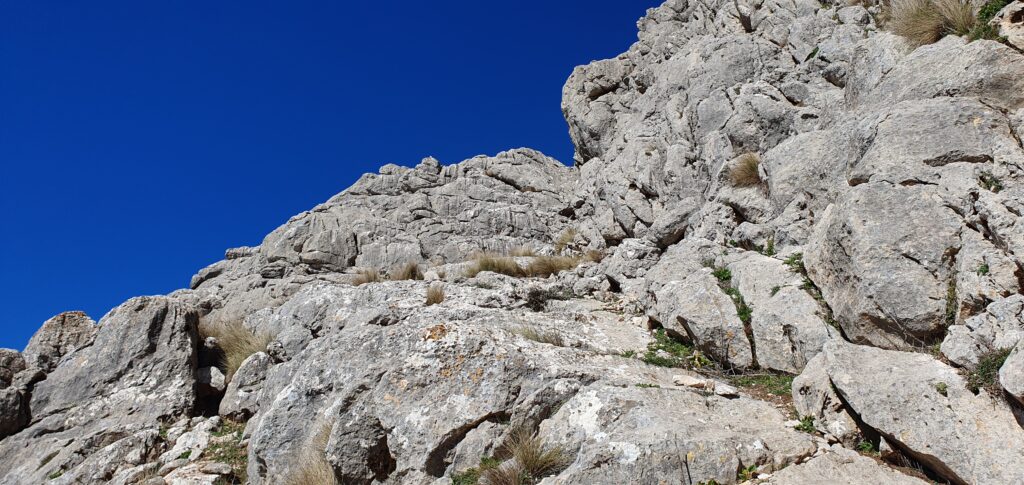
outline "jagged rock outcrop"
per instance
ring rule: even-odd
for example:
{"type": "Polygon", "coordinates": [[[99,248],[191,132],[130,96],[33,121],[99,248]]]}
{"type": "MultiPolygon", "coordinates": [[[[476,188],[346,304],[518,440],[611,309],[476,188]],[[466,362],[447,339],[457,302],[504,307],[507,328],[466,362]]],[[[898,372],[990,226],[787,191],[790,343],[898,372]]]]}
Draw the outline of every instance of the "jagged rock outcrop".
{"type": "Polygon", "coordinates": [[[564,86],[562,106],[576,150],[573,168],[527,148],[445,165],[430,157],[411,168],[388,165],[311,210],[291,218],[254,247],[233,248],[172,295],[131,299],[94,324],[84,313],[64,313],[46,322],[23,353],[0,350],[0,484],[35,483],[282,483],[318,466],[342,483],[446,485],[502,461],[505,471],[523,465],[508,450],[525,432],[565,456],[542,483],[737,483],[748,478],[775,483],[923,483],[900,466],[955,484],[1024,482],[1024,432],[1017,417],[1024,413],[1024,222],[1024,55],[1011,45],[950,35],[918,48],[879,28],[879,5],[834,5],[810,0],[741,2],[669,0],[640,19],[638,41],[619,57],[576,68],[564,86]],[[792,409],[778,390],[741,384],[746,377],[784,382],[792,374],[792,409]],[[239,345],[203,333],[216,328],[234,328],[239,345]],[[879,449],[892,468],[850,450],[879,449]],[[401,281],[386,276],[408,263],[418,265],[401,281]],[[483,252],[497,257],[487,265],[472,259],[483,252]]]}

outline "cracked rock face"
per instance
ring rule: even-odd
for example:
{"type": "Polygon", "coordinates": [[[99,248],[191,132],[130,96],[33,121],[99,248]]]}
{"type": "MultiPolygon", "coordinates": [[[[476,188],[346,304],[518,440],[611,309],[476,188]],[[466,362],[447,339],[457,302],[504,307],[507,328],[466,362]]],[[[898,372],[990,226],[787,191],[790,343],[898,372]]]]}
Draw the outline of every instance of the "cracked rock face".
{"type": "MultiPolygon", "coordinates": [[[[906,473],[908,464],[929,478],[958,484],[1023,483],[1024,351],[1024,54],[1003,43],[951,36],[917,49],[877,25],[879,5],[832,5],[810,0],[741,2],[669,0],[640,19],[638,41],[619,56],[576,68],[563,87],[562,107],[576,151],[572,168],[526,147],[446,165],[430,157],[411,168],[386,165],[324,203],[286,221],[257,246],[228,249],[225,259],[199,271],[186,288],[165,296],[130,299],[96,323],[77,311],[47,320],[23,352],[0,350],[0,483],[211,483],[226,479],[273,485],[319,466],[340,483],[446,485],[498,460],[511,469],[509,448],[524,430],[565,456],[541,483],[765,483],[927,483],[906,473]],[[228,373],[220,354],[227,343],[200,333],[221,324],[270,338],[253,344],[228,373]],[[793,376],[792,401],[726,380],[727,372],[793,376]],[[473,270],[480,253],[502,256],[490,269],[532,267],[531,277],[473,270]],[[387,280],[407,263],[419,264],[411,280],[387,280]],[[855,453],[867,444],[882,451],[877,460],[855,453]]],[[[996,18],[1013,20],[1018,0],[996,18]]]]}

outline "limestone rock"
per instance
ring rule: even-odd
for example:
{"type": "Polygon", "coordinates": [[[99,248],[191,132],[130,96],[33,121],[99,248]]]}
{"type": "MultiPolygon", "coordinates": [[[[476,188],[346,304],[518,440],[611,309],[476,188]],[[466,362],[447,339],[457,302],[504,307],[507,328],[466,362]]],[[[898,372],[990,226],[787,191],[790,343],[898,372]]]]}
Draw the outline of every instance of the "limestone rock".
{"type": "Polygon", "coordinates": [[[665,328],[688,339],[714,359],[740,368],[749,367],[754,363],[750,345],[743,323],[737,315],[735,304],[720,288],[710,268],[703,268],[679,281],[670,281],[655,293],[657,303],[656,310],[659,320],[665,328]]]}
{"type": "Polygon", "coordinates": [[[271,363],[271,359],[266,353],[258,352],[245,360],[238,369],[229,383],[219,408],[219,415],[242,421],[253,415],[259,409],[259,392],[271,363]]]}
{"type": "Polygon", "coordinates": [[[41,482],[55,470],[64,470],[65,476],[110,477],[126,456],[137,456],[138,451],[152,448],[140,448],[139,442],[151,443],[160,419],[173,419],[193,412],[195,401],[195,382],[198,314],[189,302],[163,297],[142,297],[127,301],[102,319],[91,346],[82,348],[65,357],[46,379],[35,384],[31,397],[32,425],[0,443],[0,483],[17,483],[19,479],[41,482]],[[99,452],[103,449],[110,450],[106,459],[99,452]]]}
{"type": "Polygon", "coordinates": [[[824,348],[825,366],[834,386],[852,412],[857,414],[867,426],[881,434],[889,442],[942,477],[954,483],[1012,483],[1024,480],[1024,469],[1006,463],[1020,463],[1024,458],[1024,431],[1017,423],[1012,411],[1000,397],[983,393],[976,395],[967,389],[964,379],[952,368],[925,354],[898,352],[832,341],[824,348]]]}
{"type": "Polygon", "coordinates": [[[42,369],[46,372],[52,371],[60,362],[63,357],[89,344],[97,331],[96,324],[84,312],[74,311],[62,313],[46,321],[31,339],[24,353],[25,359],[28,364],[42,369]]]}
{"type": "Polygon", "coordinates": [[[1008,4],[1000,11],[995,16],[990,23],[994,26],[998,28],[998,34],[1002,37],[1006,38],[1007,42],[1019,48],[1024,49],[1024,3],[1018,0],[1008,4]]]}
{"type": "Polygon", "coordinates": [[[999,372],[999,381],[1004,390],[1012,396],[1024,406],[1024,343],[1018,343],[1017,347],[1010,353],[999,372]]]}
{"type": "Polygon", "coordinates": [[[897,485],[924,485],[930,482],[901,473],[878,463],[851,450],[840,448],[835,448],[805,463],[787,468],[776,473],[764,483],[775,485],[802,485],[814,483],[827,483],[831,485],[858,485],[866,483],[881,483],[897,485]]]}
{"type": "Polygon", "coordinates": [[[16,374],[26,369],[26,363],[22,354],[15,350],[9,349],[4,349],[0,348],[0,389],[5,388],[10,386],[14,380],[16,374]]]}
{"type": "Polygon", "coordinates": [[[732,275],[732,284],[752,309],[751,328],[757,361],[761,367],[790,373],[799,373],[811,358],[817,355],[829,337],[829,331],[821,316],[823,310],[814,299],[803,287],[802,277],[777,259],[750,252],[745,257],[729,265],[732,275]]]}
{"type": "Polygon", "coordinates": [[[855,186],[826,211],[811,238],[805,257],[809,276],[820,289],[846,335],[854,341],[889,348],[910,348],[935,339],[945,328],[946,300],[951,276],[949,255],[959,248],[959,233],[962,222],[955,212],[944,206],[939,194],[929,186],[909,186],[897,188],[887,184],[870,182],[855,186]]]}
{"type": "Polygon", "coordinates": [[[781,468],[813,453],[816,448],[811,436],[781,427],[786,418],[769,404],[746,399],[706,398],[696,391],[668,389],[644,389],[640,392],[623,388],[594,385],[582,389],[541,426],[540,435],[553,446],[558,445],[573,452],[575,458],[570,466],[555,479],[560,483],[584,484],[593,483],[625,483],[640,476],[651,483],[678,480],[681,468],[687,470],[695,483],[715,480],[721,483],[734,483],[737,469],[758,464],[768,471],[781,468]]]}
{"type": "Polygon", "coordinates": [[[850,448],[854,448],[860,440],[861,433],[856,421],[849,413],[833,386],[825,366],[825,356],[820,354],[810,361],[802,373],[793,380],[792,387],[793,404],[800,418],[812,417],[815,428],[822,433],[833,437],[850,448]]]}

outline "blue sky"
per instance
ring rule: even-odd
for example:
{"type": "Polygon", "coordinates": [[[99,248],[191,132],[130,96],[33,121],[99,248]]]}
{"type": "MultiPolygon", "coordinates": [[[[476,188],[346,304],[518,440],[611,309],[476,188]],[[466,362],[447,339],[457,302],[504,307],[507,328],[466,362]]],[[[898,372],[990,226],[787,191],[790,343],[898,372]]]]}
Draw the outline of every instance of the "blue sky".
{"type": "Polygon", "coordinates": [[[446,163],[527,145],[571,164],[572,148],[559,107],[562,85],[574,66],[623,52],[636,38],[635,21],[658,0],[380,1],[199,2],[131,1],[47,1],[0,2],[0,207],[3,217],[0,239],[0,347],[22,348],[42,321],[63,310],[84,310],[97,320],[115,305],[135,295],[163,294],[185,286],[197,270],[222,258],[224,248],[259,244],[263,236],[292,216],[343,190],[362,174],[388,162],[412,166],[428,154],[446,163]]]}

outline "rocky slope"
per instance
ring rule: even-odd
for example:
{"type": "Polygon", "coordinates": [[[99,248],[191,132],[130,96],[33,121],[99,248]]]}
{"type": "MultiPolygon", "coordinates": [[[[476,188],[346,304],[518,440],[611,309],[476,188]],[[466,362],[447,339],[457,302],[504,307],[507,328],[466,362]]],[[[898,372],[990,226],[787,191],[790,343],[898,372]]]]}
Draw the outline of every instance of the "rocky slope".
{"type": "MultiPolygon", "coordinates": [[[[619,57],[576,68],[563,89],[563,110],[577,151],[572,169],[529,148],[444,166],[429,157],[413,168],[385,166],[325,203],[286,222],[257,247],[229,249],[224,260],[200,271],[185,290],[127,301],[95,323],[82,313],[63,313],[46,322],[23,352],[0,350],[0,484],[28,483],[330,483],[433,484],[497,483],[497,472],[514,472],[521,483],[878,483],[1024,483],[1024,258],[1024,54],[1013,44],[951,36],[918,48],[877,27],[878,6],[820,4],[813,0],[668,1],[639,20],[639,41],[619,57]],[[547,467],[527,464],[523,439],[553,458],[547,467]],[[411,263],[420,268],[392,281],[373,276],[411,263]],[[237,339],[258,342],[234,366],[237,339]]],[[[993,21],[1014,29],[1018,1],[993,21]]]]}

